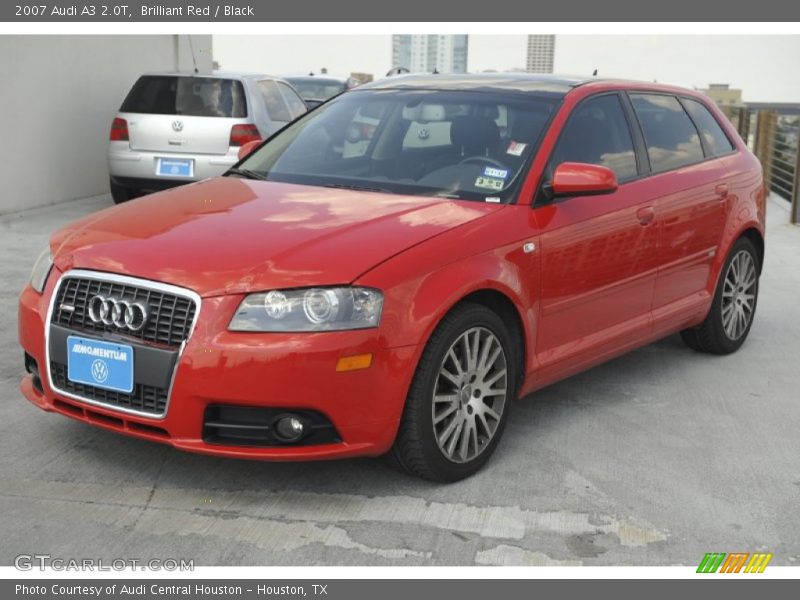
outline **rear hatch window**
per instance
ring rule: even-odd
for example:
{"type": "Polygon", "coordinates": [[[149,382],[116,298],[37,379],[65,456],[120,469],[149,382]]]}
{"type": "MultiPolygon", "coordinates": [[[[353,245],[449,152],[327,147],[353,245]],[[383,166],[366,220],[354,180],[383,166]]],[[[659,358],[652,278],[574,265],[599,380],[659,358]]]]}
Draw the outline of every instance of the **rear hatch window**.
{"type": "Polygon", "coordinates": [[[147,75],[139,78],[122,104],[121,112],[208,117],[243,118],[247,116],[247,109],[243,85],[239,80],[201,77],[147,75]]]}

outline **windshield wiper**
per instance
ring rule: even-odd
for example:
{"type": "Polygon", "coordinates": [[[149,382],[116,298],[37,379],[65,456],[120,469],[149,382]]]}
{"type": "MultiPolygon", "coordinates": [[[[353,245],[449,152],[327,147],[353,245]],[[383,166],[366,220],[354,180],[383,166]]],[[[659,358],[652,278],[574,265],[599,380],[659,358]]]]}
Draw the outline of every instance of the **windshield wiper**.
{"type": "Polygon", "coordinates": [[[359,191],[377,192],[384,193],[393,194],[393,191],[385,188],[375,187],[363,186],[348,184],[340,184],[330,183],[328,184],[324,184],[323,187],[339,189],[345,189],[359,191]]]}
{"type": "Polygon", "coordinates": [[[235,175],[243,177],[249,179],[265,181],[267,180],[266,173],[262,173],[255,171],[247,169],[237,168],[231,168],[226,172],[226,176],[229,175],[235,175]]]}

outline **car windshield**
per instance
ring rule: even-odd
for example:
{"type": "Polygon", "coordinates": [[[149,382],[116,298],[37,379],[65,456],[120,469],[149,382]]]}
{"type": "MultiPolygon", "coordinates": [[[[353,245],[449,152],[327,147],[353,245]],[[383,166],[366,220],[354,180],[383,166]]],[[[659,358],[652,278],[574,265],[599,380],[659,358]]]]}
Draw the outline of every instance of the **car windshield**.
{"type": "Polygon", "coordinates": [[[410,90],[351,91],[294,122],[243,162],[240,167],[273,181],[492,202],[510,202],[558,102],[558,97],[486,92],[410,90]]]}
{"type": "Polygon", "coordinates": [[[335,79],[307,78],[287,78],[286,80],[294,87],[303,99],[308,100],[326,100],[343,92],[347,89],[346,83],[335,79]]]}

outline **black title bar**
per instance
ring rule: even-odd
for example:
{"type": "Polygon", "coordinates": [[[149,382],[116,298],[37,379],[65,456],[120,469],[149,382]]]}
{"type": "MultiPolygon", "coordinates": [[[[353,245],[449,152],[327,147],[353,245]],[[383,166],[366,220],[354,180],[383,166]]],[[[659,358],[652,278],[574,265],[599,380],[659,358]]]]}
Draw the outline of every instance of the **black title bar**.
{"type": "Polygon", "coordinates": [[[521,599],[555,597],[560,598],[647,598],[651,600],[673,600],[677,597],[683,600],[704,600],[712,596],[733,600],[748,599],[753,597],[788,598],[797,596],[795,580],[771,579],[757,580],[740,576],[706,575],[704,581],[698,582],[703,576],[691,579],[651,580],[644,579],[632,580],[421,580],[407,579],[385,580],[320,579],[312,580],[208,580],[186,579],[181,580],[109,579],[43,579],[5,580],[0,582],[2,598],[20,600],[332,600],[392,600],[457,598],[461,600],[485,600],[489,598],[516,598],[521,599]],[[709,578],[719,578],[712,583],[709,578]]]}
{"type": "Polygon", "coordinates": [[[0,22],[410,22],[736,22],[800,22],[800,3],[783,0],[726,0],[722,2],[711,0],[677,0],[646,2],[639,0],[538,0],[482,0],[399,0],[378,2],[374,0],[304,0],[300,3],[275,0],[229,0],[225,2],[210,2],[206,0],[107,0],[102,3],[70,0],[13,0],[0,4],[0,22]]]}

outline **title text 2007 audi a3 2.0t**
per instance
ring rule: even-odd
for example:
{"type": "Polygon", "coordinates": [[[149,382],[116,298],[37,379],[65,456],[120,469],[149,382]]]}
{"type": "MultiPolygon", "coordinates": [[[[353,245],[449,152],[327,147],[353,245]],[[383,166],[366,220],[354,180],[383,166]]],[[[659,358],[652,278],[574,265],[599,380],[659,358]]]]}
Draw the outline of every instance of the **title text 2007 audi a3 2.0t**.
{"type": "Polygon", "coordinates": [[[20,301],[20,336],[28,372],[21,389],[36,406],[106,428],[190,450],[225,456],[288,460],[391,454],[410,472],[435,480],[454,480],[472,474],[486,462],[499,441],[516,398],[618,354],[678,331],[691,348],[724,355],[743,344],[753,321],[764,249],[764,197],[760,166],[718,109],[705,97],[689,90],[652,84],[521,75],[463,76],[404,76],[363,86],[298,119],[267,141],[242,147],[243,160],[225,176],[157,194],[93,214],[58,231],[39,259],[20,301]]]}

